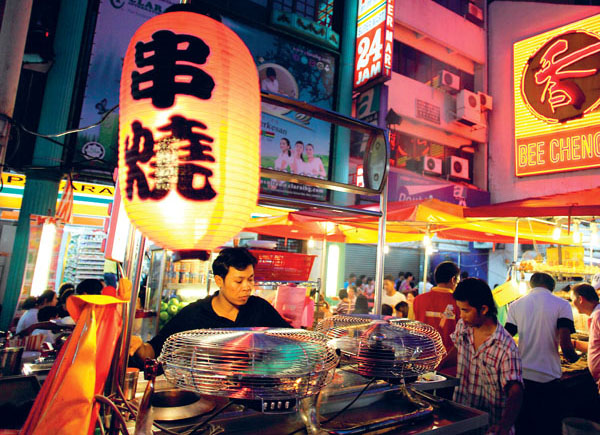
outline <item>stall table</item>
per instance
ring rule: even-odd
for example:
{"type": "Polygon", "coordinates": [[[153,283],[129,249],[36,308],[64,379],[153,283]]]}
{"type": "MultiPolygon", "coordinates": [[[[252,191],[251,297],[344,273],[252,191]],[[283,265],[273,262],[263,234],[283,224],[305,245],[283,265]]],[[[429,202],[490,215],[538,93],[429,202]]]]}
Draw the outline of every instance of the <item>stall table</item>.
{"type": "MultiPolygon", "coordinates": [[[[322,428],[333,434],[380,434],[384,433],[409,435],[418,434],[483,434],[488,424],[488,414],[435,396],[429,400],[418,394],[413,392],[421,400],[428,401],[434,408],[433,413],[424,417],[407,422],[403,421],[403,414],[407,409],[407,404],[400,391],[402,387],[381,381],[375,381],[348,410],[322,428]]],[[[210,423],[222,427],[226,433],[271,435],[302,434],[306,433],[304,424],[299,413],[281,414],[263,414],[235,404],[217,417],[210,423]]],[[[367,380],[361,376],[338,370],[335,379],[321,393],[320,413],[322,421],[334,415],[353,399],[364,387],[367,380]]],[[[171,422],[160,422],[170,430],[181,431],[202,420],[204,417],[171,422]]],[[[428,384],[415,384],[415,389],[424,390],[453,386],[457,384],[456,378],[450,378],[445,381],[428,384]]],[[[214,398],[217,409],[226,404],[228,399],[222,398],[214,398]]]]}

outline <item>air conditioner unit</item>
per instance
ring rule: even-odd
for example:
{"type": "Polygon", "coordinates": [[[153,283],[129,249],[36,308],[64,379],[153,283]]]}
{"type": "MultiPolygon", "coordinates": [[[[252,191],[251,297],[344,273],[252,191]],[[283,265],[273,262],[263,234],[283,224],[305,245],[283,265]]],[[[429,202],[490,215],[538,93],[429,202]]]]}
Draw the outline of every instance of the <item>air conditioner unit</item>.
{"type": "Polygon", "coordinates": [[[480,102],[481,111],[492,110],[493,106],[493,101],[492,97],[484,93],[480,92],[478,92],[478,94],[480,102]]]}
{"type": "Polygon", "coordinates": [[[468,5],[467,14],[467,18],[475,19],[481,21],[483,21],[483,11],[480,7],[475,4],[469,1],[468,5]]]}
{"type": "Polygon", "coordinates": [[[443,171],[443,163],[442,159],[429,156],[425,156],[423,160],[423,172],[427,174],[431,174],[442,175],[443,171]]]}
{"type": "Polygon", "coordinates": [[[456,121],[460,122],[468,126],[472,126],[477,124],[481,124],[481,112],[480,99],[478,95],[466,89],[462,89],[457,95],[456,112],[456,121]]]}
{"type": "Polygon", "coordinates": [[[451,156],[448,160],[449,169],[448,173],[451,178],[454,178],[466,180],[470,180],[469,173],[469,160],[459,157],[455,156],[451,156]]]}
{"type": "Polygon", "coordinates": [[[444,89],[450,92],[458,92],[460,89],[460,77],[457,75],[445,70],[443,70],[434,78],[433,83],[435,87],[444,89]]]}

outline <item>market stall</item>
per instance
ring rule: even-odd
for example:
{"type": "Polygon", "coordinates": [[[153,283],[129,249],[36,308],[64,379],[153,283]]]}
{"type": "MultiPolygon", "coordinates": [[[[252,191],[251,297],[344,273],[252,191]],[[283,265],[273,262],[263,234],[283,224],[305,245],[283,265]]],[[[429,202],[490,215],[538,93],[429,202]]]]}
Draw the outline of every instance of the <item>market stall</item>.
{"type": "MultiPolygon", "coordinates": [[[[599,261],[594,254],[598,250],[597,217],[600,211],[600,189],[596,188],[512,201],[467,209],[464,210],[464,216],[470,219],[512,219],[519,230],[530,221],[540,219],[547,225],[553,225],[554,238],[559,235],[566,238],[567,244],[549,248],[534,258],[515,258],[515,281],[520,281],[524,285],[534,271],[544,272],[553,276],[557,283],[557,295],[567,298],[571,297],[568,290],[571,285],[582,282],[591,282],[593,276],[600,272],[599,261]]],[[[562,361],[563,374],[560,381],[564,390],[564,396],[560,403],[566,416],[574,416],[592,419],[596,418],[598,406],[597,388],[589,372],[585,357],[573,364],[562,361]]],[[[587,340],[587,316],[574,310],[575,325],[578,332],[573,336],[578,339],[587,340]]]]}

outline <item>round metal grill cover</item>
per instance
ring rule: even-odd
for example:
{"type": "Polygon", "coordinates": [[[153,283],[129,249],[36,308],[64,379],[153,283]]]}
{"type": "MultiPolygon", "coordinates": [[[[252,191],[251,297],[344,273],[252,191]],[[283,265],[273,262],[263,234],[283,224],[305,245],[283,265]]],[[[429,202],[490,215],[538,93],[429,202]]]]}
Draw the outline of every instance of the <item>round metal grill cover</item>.
{"type": "Polygon", "coordinates": [[[446,353],[439,332],[432,327],[421,322],[399,319],[383,319],[366,316],[334,316],[322,320],[316,328],[330,338],[330,344],[341,352],[342,360],[346,365],[348,369],[364,376],[381,379],[404,378],[412,378],[424,373],[435,370],[446,353]]]}
{"type": "Polygon", "coordinates": [[[325,336],[318,332],[290,329],[246,328],[233,328],[231,329],[207,329],[187,331],[172,335],[168,338],[158,359],[163,364],[165,375],[169,381],[178,387],[203,394],[242,399],[277,399],[300,398],[316,394],[330,381],[339,358],[325,336]]]}

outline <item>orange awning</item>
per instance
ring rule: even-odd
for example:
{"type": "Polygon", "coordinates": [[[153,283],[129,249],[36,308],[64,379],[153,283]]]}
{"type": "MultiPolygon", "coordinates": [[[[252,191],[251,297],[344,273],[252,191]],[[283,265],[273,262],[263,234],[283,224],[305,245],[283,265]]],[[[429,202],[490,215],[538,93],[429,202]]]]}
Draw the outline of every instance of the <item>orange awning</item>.
{"type": "Polygon", "coordinates": [[[600,186],[595,188],[566,193],[557,194],[539,197],[535,197],[493,204],[493,205],[465,208],[463,213],[464,217],[536,217],[559,216],[589,216],[600,215],[600,186]]]}

